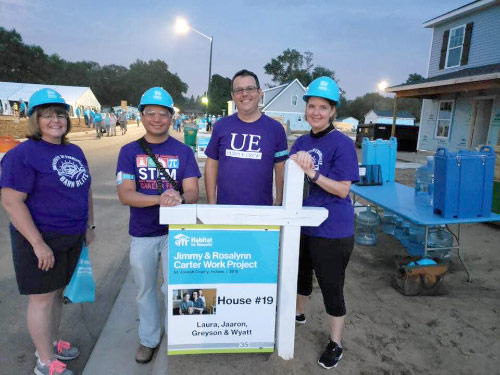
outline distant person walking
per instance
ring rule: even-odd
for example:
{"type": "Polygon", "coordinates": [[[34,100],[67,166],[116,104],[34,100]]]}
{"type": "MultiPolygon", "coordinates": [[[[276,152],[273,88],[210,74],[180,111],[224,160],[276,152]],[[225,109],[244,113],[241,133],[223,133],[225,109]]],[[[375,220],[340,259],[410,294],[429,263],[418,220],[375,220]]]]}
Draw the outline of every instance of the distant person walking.
{"type": "Polygon", "coordinates": [[[141,126],[140,125],[141,118],[139,112],[136,116],[137,127],[141,126]]]}
{"type": "Polygon", "coordinates": [[[88,108],[84,110],[84,118],[85,124],[88,128],[90,125],[90,121],[89,119],[90,115],[90,111],[88,108]]]}
{"type": "Polygon", "coordinates": [[[97,135],[97,139],[100,139],[103,133],[104,126],[103,123],[103,118],[101,113],[97,112],[94,117],[95,124],[95,128],[97,135]]]}
{"type": "Polygon", "coordinates": [[[80,353],[79,349],[60,339],[58,333],[61,316],[63,290],[70,280],[77,264],[84,241],[89,245],[94,238],[94,224],[90,174],[85,156],[78,146],[68,143],[66,137],[71,128],[68,111],[69,107],[59,93],[51,89],[43,88],[32,95],[29,101],[28,116],[29,139],[7,152],[1,162],[2,171],[0,181],[2,203],[10,218],[10,231],[12,251],[17,282],[20,293],[28,296],[27,324],[38,358],[34,372],[39,375],[74,375],[60,360],[68,361],[77,358],[80,353]]]}
{"type": "Polygon", "coordinates": [[[78,105],[75,111],[75,113],[78,119],[78,124],[80,127],[80,117],[81,111],[79,106],[78,105]]]}
{"type": "Polygon", "coordinates": [[[119,117],[118,117],[122,135],[126,134],[127,130],[127,124],[128,120],[127,118],[127,114],[125,111],[121,111],[123,112],[120,112],[119,117]]]}
{"type": "Polygon", "coordinates": [[[114,112],[111,112],[110,117],[110,135],[112,136],[116,136],[116,128],[117,120],[116,116],[114,112]]]}
{"type": "Polygon", "coordinates": [[[18,117],[19,115],[19,107],[17,103],[18,102],[14,102],[13,106],[12,107],[14,114],[15,117],[18,117]]]}
{"type": "Polygon", "coordinates": [[[104,124],[108,138],[110,135],[110,114],[105,114],[104,120],[104,124]]]}
{"type": "Polygon", "coordinates": [[[89,126],[90,128],[94,128],[95,124],[95,118],[96,112],[91,108],[89,112],[89,126]]]}
{"type": "Polygon", "coordinates": [[[19,111],[19,118],[25,118],[26,116],[26,105],[22,98],[19,99],[20,104],[19,111]]]}

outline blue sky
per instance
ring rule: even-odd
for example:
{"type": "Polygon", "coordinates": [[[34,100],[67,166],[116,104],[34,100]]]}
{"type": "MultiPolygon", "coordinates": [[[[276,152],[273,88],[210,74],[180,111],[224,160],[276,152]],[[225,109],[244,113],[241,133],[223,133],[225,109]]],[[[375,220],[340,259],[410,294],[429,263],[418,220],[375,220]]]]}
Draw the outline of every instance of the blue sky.
{"type": "Polygon", "coordinates": [[[194,28],[214,38],[212,73],[230,77],[238,70],[246,67],[258,74],[262,84],[271,83],[271,77],[264,73],[264,65],[288,48],[294,48],[300,52],[311,51],[314,55],[314,63],[334,70],[349,100],[375,90],[377,83],[383,79],[394,85],[405,81],[409,74],[416,72],[426,77],[427,64],[432,31],[422,27],[423,22],[470,2],[455,0],[352,0],[348,1],[328,0],[286,0],[177,1],[161,0],[123,1],[0,0],[0,26],[10,29],[15,28],[22,36],[25,43],[39,45],[49,54],[56,53],[69,61],[92,60],[102,64],[117,64],[127,66],[135,60],[161,59],[167,62],[170,71],[177,74],[189,86],[188,95],[200,95],[206,90],[208,79],[209,41],[194,32],[183,35],[174,34],[173,25],[177,16],[184,16],[194,28]]]}

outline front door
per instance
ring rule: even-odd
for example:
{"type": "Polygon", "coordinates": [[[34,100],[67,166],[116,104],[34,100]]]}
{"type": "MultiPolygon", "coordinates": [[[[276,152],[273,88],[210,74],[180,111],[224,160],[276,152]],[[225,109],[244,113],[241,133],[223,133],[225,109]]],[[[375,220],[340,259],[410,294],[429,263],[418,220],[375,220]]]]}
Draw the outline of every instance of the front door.
{"type": "Polygon", "coordinates": [[[493,99],[483,99],[479,100],[475,100],[473,106],[473,110],[471,120],[469,138],[469,149],[474,150],[478,146],[486,144],[488,135],[492,111],[493,103],[493,99]]]}

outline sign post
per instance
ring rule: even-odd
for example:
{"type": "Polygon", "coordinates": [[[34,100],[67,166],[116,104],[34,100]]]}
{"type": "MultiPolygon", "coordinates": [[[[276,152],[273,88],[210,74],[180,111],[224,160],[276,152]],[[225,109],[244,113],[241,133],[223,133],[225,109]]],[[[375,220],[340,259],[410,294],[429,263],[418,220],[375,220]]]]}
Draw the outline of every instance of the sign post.
{"type": "MultiPolygon", "coordinates": [[[[263,226],[281,226],[281,230],[278,275],[276,327],[276,344],[278,355],[284,359],[292,359],[294,352],[295,326],[295,312],[300,232],[300,226],[318,226],[328,217],[328,211],[324,208],[302,207],[302,195],[304,179],[302,170],[292,160],[286,162],[283,206],[279,206],[199,205],[182,205],[174,207],[160,207],[160,223],[173,225],[178,224],[181,228],[189,228],[186,224],[194,225],[200,222],[209,228],[214,225],[256,226],[257,230],[263,226]]],[[[178,284],[175,295],[170,285],[168,298],[172,299],[169,303],[169,314],[173,314],[174,308],[174,296],[179,303],[183,293],[187,293],[203,286],[200,279],[200,285],[195,275],[195,284],[178,284]]],[[[241,237],[236,235],[229,239],[230,249],[234,249],[237,243],[244,242],[241,237]]],[[[222,301],[216,298],[215,311],[223,311],[222,301]]],[[[230,283],[232,278],[230,273],[223,275],[221,280],[230,283]]],[[[268,256],[272,259],[276,254],[271,250],[269,255],[262,254],[263,261],[268,256]]],[[[246,323],[240,319],[229,319],[224,321],[236,323],[246,323]]],[[[183,344],[183,350],[195,350],[193,346],[183,344]]],[[[194,345],[202,345],[206,340],[197,340],[194,345]]],[[[250,299],[255,308],[257,295],[250,299]]],[[[171,232],[169,236],[173,238],[180,233],[171,232]]],[[[169,264],[169,271],[172,271],[173,264],[169,264]]],[[[175,257],[175,249],[173,255],[171,247],[169,253],[175,257]]],[[[169,330],[169,339],[174,336],[169,330]]],[[[176,230],[179,226],[175,226],[171,229],[176,230]]],[[[265,328],[271,332],[272,328],[265,328]]],[[[239,253],[245,253],[244,249],[239,253]]],[[[269,297],[270,291],[265,297],[269,297]]],[[[207,251],[211,258],[211,253],[207,251]]]]}

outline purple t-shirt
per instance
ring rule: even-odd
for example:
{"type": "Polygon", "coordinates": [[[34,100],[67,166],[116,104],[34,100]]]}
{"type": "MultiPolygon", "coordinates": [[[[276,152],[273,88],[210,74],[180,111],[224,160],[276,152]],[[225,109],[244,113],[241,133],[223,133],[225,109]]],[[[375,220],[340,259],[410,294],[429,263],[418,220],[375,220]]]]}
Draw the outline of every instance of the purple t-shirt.
{"type": "Polygon", "coordinates": [[[88,196],[91,180],[87,162],[81,149],[74,144],[58,145],[42,141],[27,140],[8,152],[1,161],[1,172],[0,185],[27,194],[26,204],[37,228],[41,231],[65,234],[77,234],[85,232],[88,216],[88,196]]]}
{"type": "MultiPolygon", "coordinates": [[[[153,160],[149,158],[136,141],[121,147],[116,171],[118,184],[125,179],[134,180],[136,184],[136,191],[148,195],[158,195],[157,186],[157,173],[160,173],[153,160]]],[[[181,189],[183,179],[194,177],[202,177],[191,148],[169,136],[166,141],[160,144],[150,144],[152,152],[156,155],[159,161],[174,180],[178,182],[181,189]]],[[[159,205],[147,207],[130,207],[129,235],[136,237],[151,237],[164,235],[168,233],[168,226],[159,224],[159,205]]],[[[163,175],[163,191],[173,188],[163,175]]]]}
{"type": "MultiPolygon", "coordinates": [[[[314,159],[314,169],[319,171],[324,176],[337,181],[348,181],[355,182],[359,180],[359,173],[357,156],[354,144],[352,140],[337,130],[333,131],[319,138],[313,138],[309,134],[299,137],[290,150],[290,154],[294,154],[298,151],[307,151],[314,159]]],[[[354,210],[349,195],[343,199],[327,192],[314,183],[310,183],[309,196],[304,200],[303,205],[313,207],[326,207],[329,212],[328,218],[318,227],[303,227],[301,232],[307,235],[328,238],[342,238],[352,236],[354,232],[354,210]]]]}
{"type": "Polygon", "coordinates": [[[217,192],[217,204],[252,205],[272,205],[273,201],[272,193],[274,164],[286,160],[288,156],[288,148],[286,134],[281,124],[265,115],[261,116],[257,121],[250,123],[244,122],[235,114],[217,121],[213,129],[213,133],[205,152],[208,157],[218,161],[217,192]]]}

